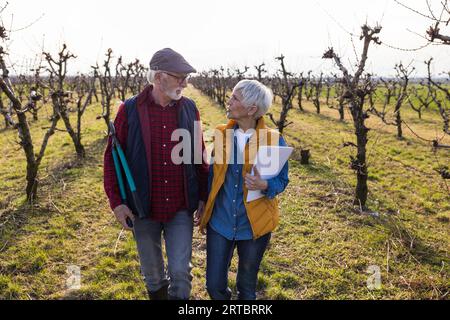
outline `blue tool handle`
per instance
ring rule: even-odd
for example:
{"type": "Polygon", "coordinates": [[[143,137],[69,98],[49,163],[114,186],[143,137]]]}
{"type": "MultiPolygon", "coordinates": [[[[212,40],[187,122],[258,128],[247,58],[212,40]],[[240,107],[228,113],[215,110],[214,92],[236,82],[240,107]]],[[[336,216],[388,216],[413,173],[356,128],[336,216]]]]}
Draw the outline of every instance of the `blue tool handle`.
{"type": "Polygon", "coordinates": [[[120,192],[122,200],[126,201],[126,195],[125,188],[121,171],[120,166],[119,159],[117,153],[117,152],[113,146],[112,151],[112,155],[113,157],[116,174],[117,179],[118,181],[120,192]]]}
{"type": "MultiPolygon", "coordinates": [[[[120,165],[118,157],[117,152],[113,146],[112,152],[114,163],[120,191],[121,197],[124,204],[127,205],[127,202],[125,188],[120,168],[120,165]]],[[[126,219],[127,226],[132,229],[134,225],[132,221],[128,216],[126,219]]]]}
{"type": "Polygon", "coordinates": [[[120,145],[118,144],[116,144],[117,151],[123,167],[130,189],[131,192],[136,192],[136,186],[130,170],[128,165],[126,159],[125,155],[120,145]]]}

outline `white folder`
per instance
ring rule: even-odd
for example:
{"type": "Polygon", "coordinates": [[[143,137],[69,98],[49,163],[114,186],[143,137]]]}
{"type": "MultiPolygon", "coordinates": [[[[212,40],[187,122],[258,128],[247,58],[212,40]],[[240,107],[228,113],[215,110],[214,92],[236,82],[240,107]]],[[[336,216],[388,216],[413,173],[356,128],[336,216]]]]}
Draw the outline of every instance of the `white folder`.
{"type": "MultiPolygon", "coordinates": [[[[254,165],[260,174],[261,178],[265,180],[271,179],[275,177],[279,174],[291,155],[293,151],[293,147],[271,146],[260,146],[255,160],[254,165]]],[[[250,191],[249,189],[247,197],[247,203],[261,198],[265,196],[261,191],[250,191]]],[[[252,176],[254,173],[252,169],[252,176]]]]}

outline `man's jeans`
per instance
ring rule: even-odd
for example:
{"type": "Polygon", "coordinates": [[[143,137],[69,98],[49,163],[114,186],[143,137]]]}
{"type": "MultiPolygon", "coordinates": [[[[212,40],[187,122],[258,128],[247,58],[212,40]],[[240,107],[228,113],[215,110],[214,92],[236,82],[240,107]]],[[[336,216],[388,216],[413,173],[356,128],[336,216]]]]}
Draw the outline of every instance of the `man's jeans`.
{"type": "Polygon", "coordinates": [[[191,264],[192,248],[193,224],[193,217],[186,211],[182,211],[177,213],[173,220],[167,223],[161,223],[153,221],[149,219],[135,219],[134,228],[134,234],[140,259],[141,269],[147,287],[149,291],[154,292],[165,286],[169,285],[168,292],[169,296],[179,299],[187,300],[189,299],[192,286],[191,264]],[[168,276],[166,275],[161,244],[161,233],[164,232],[165,245],[168,262],[168,276]]]}
{"type": "Polygon", "coordinates": [[[235,246],[237,247],[238,255],[238,270],[236,283],[239,300],[256,300],[256,294],[257,276],[263,256],[271,237],[270,233],[256,240],[230,241],[218,233],[208,226],[207,231],[207,261],[206,284],[207,290],[212,300],[231,300],[231,291],[228,285],[228,273],[235,246]]]}

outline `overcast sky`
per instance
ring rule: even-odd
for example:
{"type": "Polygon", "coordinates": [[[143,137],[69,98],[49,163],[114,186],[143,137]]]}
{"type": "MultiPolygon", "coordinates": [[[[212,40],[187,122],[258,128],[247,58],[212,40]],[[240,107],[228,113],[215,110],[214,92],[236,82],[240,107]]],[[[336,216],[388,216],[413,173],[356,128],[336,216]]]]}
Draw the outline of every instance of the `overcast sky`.
{"type": "MultiPolygon", "coordinates": [[[[328,46],[333,46],[349,67],[356,59],[354,47],[359,55],[362,44],[356,36],[353,40],[348,32],[360,35],[360,26],[366,22],[373,26],[377,21],[384,27],[379,37],[387,45],[404,48],[417,48],[427,43],[421,36],[430,25],[430,21],[398,5],[392,0],[310,0],[306,1],[294,0],[229,0],[225,1],[203,0],[182,1],[102,0],[55,1],[51,0],[10,0],[8,8],[2,14],[3,23],[9,28],[12,19],[12,29],[16,31],[11,34],[10,57],[19,73],[40,51],[43,45],[46,51],[56,52],[64,42],[78,58],[69,68],[72,73],[79,71],[89,71],[90,65],[100,62],[109,46],[113,49],[115,56],[123,55],[126,60],[138,58],[147,65],[153,53],[161,48],[170,47],[180,52],[199,71],[219,66],[236,67],[251,66],[264,62],[274,71],[277,66],[274,57],[284,53],[287,67],[294,72],[311,70],[316,73],[334,71],[331,61],[320,58],[328,46]],[[22,29],[34,21],[33,25],[22,29]]],[[[450,70],[450,46],[430,46],[419,51],[407,52],[392,49],[383,45],[373,47],[369,54],[368,71],[385,76],[393,75],[393,67],[398,61],[416,66],[418,76],[425,71],[423,61],[431,57],[435,58],[434,69],[436,73],[450,70]]],[[[426,12],[426,0],[403,0],[410,6],[426,12]]],[[[429,0],[437,7],[441,0],[429,0]]]]}

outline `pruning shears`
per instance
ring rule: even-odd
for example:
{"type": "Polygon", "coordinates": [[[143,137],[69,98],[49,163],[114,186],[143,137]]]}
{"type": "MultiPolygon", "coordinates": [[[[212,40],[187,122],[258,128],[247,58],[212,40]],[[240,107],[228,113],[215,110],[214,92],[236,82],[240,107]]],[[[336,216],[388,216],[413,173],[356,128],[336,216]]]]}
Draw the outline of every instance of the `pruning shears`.
{"type": "MultiPolygon", "coordinates": [[[[142,205],[137,194],[135,182],[132,175],[122,148],[116,136],[116,133],[114,124],[111,120],[109,123],[109,135],[112,139],[112,153],[115,169],[117,179],[119,186],[121,198],[124,204],[128,202],[126,193],[125,186],[122,174],[122,168],[125,175],[125,177],[130,190],[135,209],[137,210],[137,214],[140,219],[142,219],[146,217],[143,210],[142,205]]],[[[133,228],[133,223],[129,217],[126,218],[127,225],[131,228],[133,228]]]]}

